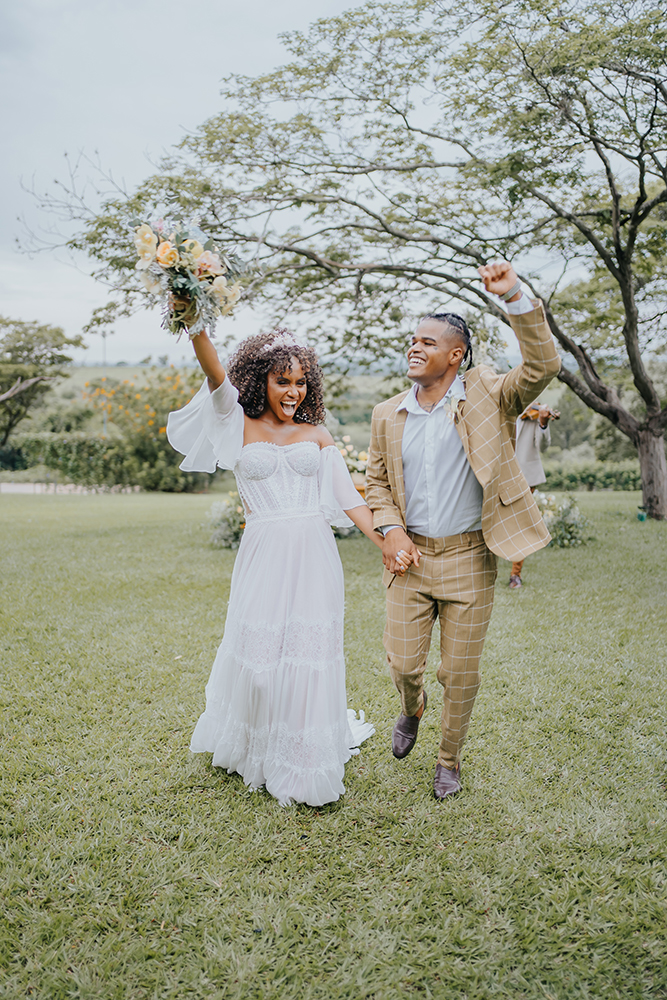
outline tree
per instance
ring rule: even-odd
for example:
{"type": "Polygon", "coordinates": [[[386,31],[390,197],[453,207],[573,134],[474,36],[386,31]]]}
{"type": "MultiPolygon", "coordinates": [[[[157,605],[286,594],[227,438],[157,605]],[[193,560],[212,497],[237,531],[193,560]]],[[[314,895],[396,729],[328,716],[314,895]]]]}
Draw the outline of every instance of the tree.
{"type": "Polygon", "coordinates": [[[556,407],[560,412],[560,420],[550,423],[550,433],[552,445],[567,449],[573,448],[588,440],[592,430],[593,417],[590,410],[581,401],[577,396],[567,389],[564,389],[559,398],[556,407]]]}
{"type": "Polygon", "coordinates": [[[177,218],[195,215],[216,238],[251,247],[261,267],[247,285],[250,298],[270,303],[275,313],[311,311],[320,339],[335,356],[375,357],[396,351],[416,314],[453,299],[503,325],[508,318],[476,280],[476,266],[497,255],[512,258],[528,288],[544,300],[553,335],[578,368],[564,367],[560,379],[632,442],[640,458],[645,508],[653,518],[667,517],[667,468],[663,443],[667,410],[647,370],[646,357],[666,342],[665,261],[667,238],[667,26],[657,0],[472,0],[462,7],[421,0],[372,3],[285,37],[293,62],[257,79],[230,77],[223,90],[224,110],[186,138],[158,173],[129,195],[109,191],[100,209],[89,212],[73,186],[60,205],[86,224],[69,245],[86,251],[98,262],[100,276],[116,286],[115,310],[129,310],[138,294],[127,224],[132,215],[169,212],[177,218]],[[628,372],[643,405],[639,417],[625,407],[621,388],[628,372]]]}
{"type": "Polygon", "coordinates": [[[63,348],[84,346],[81,337],[67,338],[61,328],[0,317],[0,448],[4,448],[13,430],[42,400],[54,379],[66,375],[65,368],[73,359],[63,352],[63,348]]]}

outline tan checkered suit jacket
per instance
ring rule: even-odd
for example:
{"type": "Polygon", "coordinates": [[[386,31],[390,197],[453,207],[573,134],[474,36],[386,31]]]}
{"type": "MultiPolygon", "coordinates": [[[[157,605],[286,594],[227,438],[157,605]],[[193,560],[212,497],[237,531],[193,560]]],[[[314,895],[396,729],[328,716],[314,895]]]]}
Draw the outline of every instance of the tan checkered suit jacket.
{"type": "MultiPolygon", "coordinates": [[[[455,418],[457,429],[472,468],[483,489],[482,529],[485,541],[491,551],[511,561],[519,560],[549,543],[550,536],[515,457],[515,420],[529,403],[537,398],[560,369],[560,360],[540,302],[534,300],[535,310],[509,318],[521,348],[523,362],[506,374],[498,374],[485,364],[477,366],[461,376],[465,382],[466,399],[461,401],[455,418]]],[[[396,408],[407,395],[406,391],[376,406],[373,412],[367,476],[366,499],[374,514],[374,528],[392,524],[405,524],[405,495],[402,461],[402,438],[407,412],[396,408]]]]}

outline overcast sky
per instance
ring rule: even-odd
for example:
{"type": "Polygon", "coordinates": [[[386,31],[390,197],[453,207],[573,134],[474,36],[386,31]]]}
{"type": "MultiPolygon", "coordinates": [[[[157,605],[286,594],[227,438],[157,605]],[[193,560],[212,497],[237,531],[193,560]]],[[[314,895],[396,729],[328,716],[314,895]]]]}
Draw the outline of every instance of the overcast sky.
{"type": "MultiPolygon", "coordinates": [[[[152,172],[151,161],[221,108],[220,81],[229,72],[258,74],[284,62],[287,54],[277,36],[280,32],[306,28],[311,21],[361,5],[357,0],[253,0],[245,3],[211,0],[203,4],[147,0],[0,0],[0,81],[3,152],[0,165],[0,315],[61,325],[70,336],[79,332],[95,306],[105,302],[105,290],[84,272],[66,263],[67,255],[49,252],[29,258],[16,250],[15,239],[24,240],[24,229],[16,217],[24,217],[33,229],[49,224],[23,186],[44,190],[67,175],[65,154],[75,161],[80,153],[95,156],[130,187],[152,172]]],[[[172,361],[181,360],[187,347],[160,329],[158,313],[147,313],[116,325],[116,334],[108,339],[107,356],[111,364],[120,360],[135,363],[147,355],[169,354],[172,361]]],[[[76,352],[78,361],[98,362],[103,354],[100,339],[91,337],[88,351],[76,352]]],[[[252,333],[257,325],[249,315],[238,322],[243,333],[252,333]]]]}

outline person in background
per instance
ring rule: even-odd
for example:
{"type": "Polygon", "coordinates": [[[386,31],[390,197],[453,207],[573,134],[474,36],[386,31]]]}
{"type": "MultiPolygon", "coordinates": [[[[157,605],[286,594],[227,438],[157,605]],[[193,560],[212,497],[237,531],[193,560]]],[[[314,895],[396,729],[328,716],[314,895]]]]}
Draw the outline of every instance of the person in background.
{"type": "MultiPolygon", "coordinates": [[[[546,448],[550,445],[549,421],[555,412],[543,403],[535,402],[525,409],[517,420],[515,450],[517,460],[532,493],[538,485],[545,482],[546,478],[540,457],[540,453],[543,443],[546,448]]],[[[522,585],[521,575],[524,559],[512,562],[509,584],[510,589],[519,589],[522,585]]]]}

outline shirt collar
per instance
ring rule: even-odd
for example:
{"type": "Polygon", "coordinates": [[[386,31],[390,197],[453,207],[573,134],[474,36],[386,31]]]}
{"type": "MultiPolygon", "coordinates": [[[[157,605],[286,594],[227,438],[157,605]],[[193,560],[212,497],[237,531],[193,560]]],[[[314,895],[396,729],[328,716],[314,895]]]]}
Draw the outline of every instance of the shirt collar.
{"type": "Polygon", "coordinates": [[[405,409],[408,413],[421,414],[427,415],[431,412],[435,412],[440,408],[444,408],[446,400],[455,399],[457,400],[466,399],[465,385],[459,375],[457,374],[446,394],[435,406],[432,411],[426,411],[419,404],[417,400],[417,392],[418,386],[415,382],[411,389],[401,403],[397,408],[397,412],[405,409]]]}

